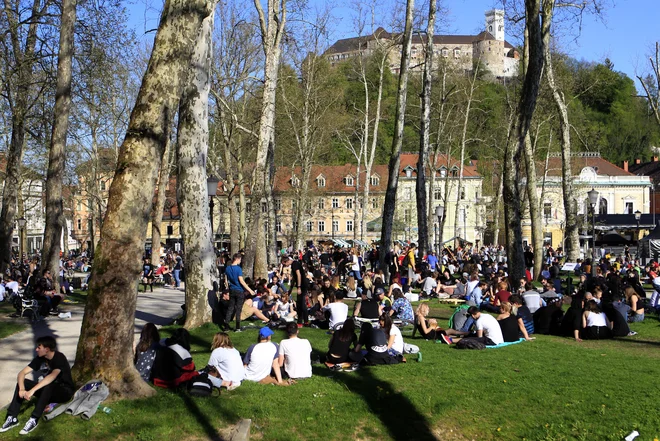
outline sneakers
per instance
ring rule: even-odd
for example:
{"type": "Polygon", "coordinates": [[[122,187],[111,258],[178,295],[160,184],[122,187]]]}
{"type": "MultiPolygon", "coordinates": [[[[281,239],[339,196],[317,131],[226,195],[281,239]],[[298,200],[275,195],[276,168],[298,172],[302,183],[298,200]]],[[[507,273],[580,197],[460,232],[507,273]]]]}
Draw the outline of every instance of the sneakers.
{"type": "Polygon", "coordinates": [[[452,339],[448,336],[444,334],[442,334],[441,337],[441,341],[446,344],[449,345],[450,345],[453,343],[452,339]]]}
{"type": "Polygon", "coordinates": [[[11,429],[19,424],[17,418],[15,417],[8,416],[5,422],[0,429],[0,432],[5,432],[11,429]]]}
{"type": "Polygon", "coordinates": [[[27,422],[24,427],[19,433],[21,435],[25,435],[31,433],[38,426],[38,422],[35,418],[31,417],[27,422]]]}
{"type": "Polygon", "coordinates": [[[637,335],[637,332],[633,331],[630,331],[628,334],[628,336],[632,336],[637,335]]]}
{"type": "Polygon", "coordinates": [[[235,329],[233,332],[236,333],[241,333],[242,331],[242,329],[240,328],[235,329]]]}
{"type": "Polygon", "coordinates": [[[227,387],[227,391],[232,391],[238,388],[241,384],[241,382],[235,382],[237,383],[231,382],[232,383],[228,386],[227,387]]]}
{"type": "Polygon", "coordinates": [[[355,363],[353,365],[352,363],[349,367],[342,369],[347,372],[351,372],[355,371],[359,368],[359,364],[355,363]]]}

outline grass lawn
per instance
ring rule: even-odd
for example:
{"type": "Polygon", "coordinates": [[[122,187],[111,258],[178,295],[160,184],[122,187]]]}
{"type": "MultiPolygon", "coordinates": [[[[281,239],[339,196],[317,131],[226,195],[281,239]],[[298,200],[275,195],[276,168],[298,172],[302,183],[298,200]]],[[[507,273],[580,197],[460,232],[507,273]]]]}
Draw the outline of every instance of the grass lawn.
{"type": "MultiPolygon", "coordinates": [[[[224,428],[246,418],[252,418],[252,439],[263,440],[523,440],[620,440],[634,429],[641,433],[639,440],[653,440],[660,437],[660,419],[657,415],[657,367],[660,360],[660,327],[656,316],[648,316],[645,323],[631,325],[640,334],[630,338],[601,342],[576,342],[558,337],[538,336],[537,340],[499,349],[461,351],[449,346],[403,336],[422,348],[423,361],[418,363],[413,355],[406,364],[362,368],[354,372],[333,373],[321,364],[313,364],[314,377],[289,387],[265,386],[247,382],[233,392],[222,391],[220,397],[200,399],[164,390],[149,399],[111,403],[112,414],[99,413],[88,422],[69,416],[60,416],[52,422],[41,422],[34,436],[50,440],[195,440],[221,438],[224,428]]],[[[193,356],[198,367],[204,367],[210,354],[210,343],[216,327],[206,325],[193,331],[193,356]]],[[[321,329],[301,329],[301,336],[310,340],[314,350],[313,359],[326,351],[329,336],[321,329]]],[[[236,347],[242,352],[257,339],[257,329],[230,335],[236,347]]],[[[452,311],[451,307],[434,304],[431,315],[446,320],[452,311]]],[[[4,434],[4,439],[19,439],[18,429],[4,434]]],[[[273,341],[284,339],[284,331],[277,331],[273,341]]],[[[162,328],[162,335],[168,335],[175,327],[162,328]]],[[[19,418],[23,423],[30,414],[24,411],[19,418]]]]}
{"type": "Polygon", "coordinates": [[[16,310],[9,302],[5,301],[0,304],[0,339],[4,338],[21,331],[25,329],[29,326],[28,319],[24,318],[14,318],[10,317],[16,310]]]}

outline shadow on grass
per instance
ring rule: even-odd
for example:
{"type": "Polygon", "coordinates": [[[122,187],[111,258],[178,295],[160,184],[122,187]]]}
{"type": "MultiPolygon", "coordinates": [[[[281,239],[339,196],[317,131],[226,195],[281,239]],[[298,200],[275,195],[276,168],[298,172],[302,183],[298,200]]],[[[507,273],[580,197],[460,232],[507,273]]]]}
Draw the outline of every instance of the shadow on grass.
{"type": "MultiPolygon", "coordinates": [[[[205,433],[208,439],[212,441],[224,441],[226,438],[222,436],[216,427],[212,423],[209,417],[201,410],[199,405],[194,398],[182,391],[181,396],[190,414],[194,416],[196,420],[205,433]]],[[[221,404],[220,399],[221,398],[210,397],[202,399],[204,406],[208,408],[208,404],[212,404],[212,415],[220,411],[226,421],[231,421],[238,422],[239,418],[235,413],[229,411],[225,408],[219,408],[218,404],[221,404]]]]}
{"type": "Polygon", "coordinates": [[[630,343],[642,345],[660,346],[660,342],[656,341],[644,340],[633,339],[627,338],[615,338],[614,341],[622,343],[630,343]]]}
{"type": "Polygon", "coordinates": [[[361,368],[352,374],[341,373],[336,376],[336,381],[344,384],[352,393],[360,394],[370,409],[380,420],[389,433],[392,439],[402,440],[406,439],[419,441],[430,440],[437,441],[425,416],[419,412],[414,403],[409,400],[405,395],[398,391],[388,382],[374,376],[370,368],[361,368]]]}

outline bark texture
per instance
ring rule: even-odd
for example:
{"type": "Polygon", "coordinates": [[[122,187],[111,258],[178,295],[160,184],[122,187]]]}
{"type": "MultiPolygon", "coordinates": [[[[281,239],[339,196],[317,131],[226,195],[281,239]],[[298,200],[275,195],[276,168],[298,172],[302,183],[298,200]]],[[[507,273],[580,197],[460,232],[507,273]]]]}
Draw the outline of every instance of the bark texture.
{"type": "Polygon", "coordinates": [[[95,256],[89,291],[73,373],[78,384],[93,378],[103,379],[114,397],[129,398],[152,395],[154,391],[141,378],[132,362],[133,332],[137,294],[137,285],[148,221],[160,163],[167,141],[167,134],[185,85],[194,46],[201,28],[202,21],[212,13],[211,2],[204,0],[167,0],[164,6],[149,63],[131,116],[127,133],[119,152],[117,168],[109,193],[108,205],[101,232],[101,238],[95,256]]]}
{"type": "Polygon", "coordinates": [[[542,0],[525,0],[526,16],[526,35],[528,39],[529,57],[515,122],[515,129],[512,133],[513,137],[509,139],[505,153],[503,191],[503,196],[505,212],[506,238],[506,246],[510,279],[516,284],[521,278],[525,277],[525,269],[522,242],[521,213],[521,199],[518,184],[520,180],[520,158],[535,110],[539,91],[544,62],[543,55],[543,42],[539,12],[542,0]]]}
{"type": "Polygon", "coordinates": [[[259,0],[253,0],[259,17],[262,45],[265,56],[264,81],[260,123],[252,190],[250,221],[250,233],[247,238],[245,257],[243,263],[244,276],[263,277],[267,275],[267,262],[266,249],[263,245],[265,235],[262,208],[261,204],[267,190],[267,158],[269,143],[274,129],[275,119],[275,101],[279,67],[281,55],[281,42],[286,21],[286,0],[268,0],[267,11],[267,18],[259,0]]]}
{"type": "Polygon", "coordinates": [[[157,266],[160,262],[160,251],[162,236],[161,228],[166,200],[166,191],[169,180],[170,170],[170,156],[171,144],[169,134],[166,134],[166,145],[161,162],[158,178],[156,200],[153,206],[151,215],[152,229],[152,247],[151,264],[157,266]]]}
{"type": "MultiPolygon", "coordinates": [[[[62,189],[66,149],[66,143],[71,105],[72,59],[74,43],[74,27],[76,20],[76,0],[62,0],[62,6],[56,89],[54,112],[54,120],[51,139],[46,185],[46,213],[42,260],[42,273],[48,270],[53,274],[59,274],[60,246],[65,219],[63,214],[62,189]]],[[[59,277],[54,278],[55,288],[59,293],[59,277]]]]}
{"type": "MultiPolygon", "coordinates": [[[[417,167],[416,188],[419,252],[420,256],[423,256],[425,252],[429,250],[429,224],[427,216],[428,211],[427,202],[426,169],[429,162],[429,150],[431,117],[430,119],[431,107],[431,93],[433,77],[433,41],[436,11],[437,7],[435,0],[430,0],[426,35],[425,52],[421,103],[420,144],[417,167]]],[[[435,170],[431,170],[431,174],[435,174],[435,170]]]]}
{"type": "Polygon", "coordinates": [[[391,246],[393,225],[400,164],[400,155],[402,146],[406,107],[409,64],[411,49],[414,0],[407,0],[405,24],[403,39],[400,69],[396,104],[395,127],[390,158],[388,168],[388,181],[383,209],[382,222],[380,264],[381,268],[385,268],[385,257],[391,246]]]}
{"type": "Polygon", "coordinates": [[[211,319],[211,310],[207,298],[207,293],[212,287],[216,274],[215,258],[209,212],[209,199],[206,182],[207,178],[206,170],[209,134],[208,127],[208,111],[210,83],[210,66],[212,54],[212,34],[214,13],[204,19],[202,29],[196,42],[189,75],[189,83],[184,91],[179,108],[179,121],[177,141],[177,163],[178,169],[177,190],[181,216],[183,239],[186,246],[186,271],[185,290],[186,320],[184,326],[189,329],[200,326],[211,319]]]}
{"type": "Polygon", "coordinates": [[[543,0],[542,27],[544,47],[545,73],[559,117],[560,140],[562,163],[562,192],[565,217],[564,244],[567,262],[576,262],[580,254],[577,207],[573,193],[573,176],[572,171],[570,125],[568,117],[568,109],[564,95],[557,85],[554,76],[554,71],[552,63],[550,46],[551,30],[554,8],[554,1],[543,0]]]}

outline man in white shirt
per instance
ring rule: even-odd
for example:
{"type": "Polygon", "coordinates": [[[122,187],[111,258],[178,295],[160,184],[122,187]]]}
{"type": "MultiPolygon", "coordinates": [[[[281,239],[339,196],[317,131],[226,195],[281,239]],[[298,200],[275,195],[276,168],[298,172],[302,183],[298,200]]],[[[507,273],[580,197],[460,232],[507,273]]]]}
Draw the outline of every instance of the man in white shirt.
{"type": "Polygon", "coordinates": [[[532,314],[542,306],[546,305],[545,301],[541,297],[538,291],[534,289],[533,285],[529,282],[525,282],[525,290],[522,294],[523,300],[525,304],[528,308],[532,314]]]}
{"type": "Polygon", "coordinates": [[[288,323],[286,327],[286,331],[289,338],[280,342],[279,359],[279,366],[283,367],[288,376],[293,379],[312,377],[311,356],[312,349],[310,342],[306,339],[298,338],[298,328],[296,323],[288,323]]]}
{"type": "Polygon", "coordinates": [[[344,323],[347,318],[348,314],[348,305],[343,302],[343,294],[340,292],[336,292],[336,301],[327,305],[322,309],[325,311],[329,311],[330,315],[328,323],[329,329],[334,329],[334,326],[341,323],[344,323]]]}
{"type": "Polygon", "coordinates": [[[280,384],[284,384],[281,375],[279,360],[279,346],[275,343],[271,341],[271,337],[274,333],[269,327],[262,327],[259,333],[259,343],[254,344],[249,347],[244,357],[243,362],[245,369],[245,379],[264,384],[269,384],[273,383],[280,384]],[[275,378],[271,377],[271,368],[275,374],[275,378]]]}
{"type": "Polygon", "coordinates": [[[504,341],[501,328],[496,318],[488,314],[484,314],[480,312],[479,308],[475,306],[471,306],[468,310],[468,312],[475,321],[477,333],[477,338],[483,343],[488,346],[497,345],[503,343],[504,341]]]}

